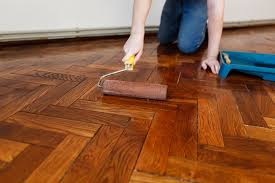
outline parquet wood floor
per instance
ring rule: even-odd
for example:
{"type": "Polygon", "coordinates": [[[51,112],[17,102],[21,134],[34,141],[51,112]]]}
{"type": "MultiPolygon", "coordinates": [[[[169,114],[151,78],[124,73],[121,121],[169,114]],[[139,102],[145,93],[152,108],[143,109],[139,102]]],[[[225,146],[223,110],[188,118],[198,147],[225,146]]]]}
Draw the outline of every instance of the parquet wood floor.
{"type": "MultiPolygon", "coordinates": [[[[208,183],[275,183],[275,85],[271,82],[263,81],[256,77],[233,73],[225,80],[220,80],[216,75],[200,70],[200,61],[206,51],[204,46],[198,53],[191,55],[181,55],[174,45],[166,46],[159,46],[155,36],[146,36],[144,55],[133,72],[117,75],[113,79],[169,84],[168,101],[159,101],[136,99],[102,95],[96,84],[100,76],[123,67],[121,60],[123,55],[122,47],[127,37],[91,39],[63,41],[61,40],[49,43],[0,46],[0,183],[6,183],[45,183],[81,183],[184,183],[191,182],[208,183]]],[[[275,54],[275,26],[240,29],[229,29],[224,31],[221,47],[226,50],[251,51],[275,54]]]]}

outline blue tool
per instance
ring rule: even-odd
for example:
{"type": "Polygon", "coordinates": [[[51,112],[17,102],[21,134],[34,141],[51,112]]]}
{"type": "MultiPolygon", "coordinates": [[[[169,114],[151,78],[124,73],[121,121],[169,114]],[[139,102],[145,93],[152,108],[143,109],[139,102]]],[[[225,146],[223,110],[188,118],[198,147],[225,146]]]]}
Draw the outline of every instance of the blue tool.
{"type": "Polygon", "coordinates": [[[222,78],[226,78],[231,70],[234,70],[248,74],[255,75],[260,77],[264,80],[275,81],[275,55],[269,54],[262,54],[246,52],[221,51],[220,54],[220,62],[221,66],[220,70],[219,75],[222,78]]]}

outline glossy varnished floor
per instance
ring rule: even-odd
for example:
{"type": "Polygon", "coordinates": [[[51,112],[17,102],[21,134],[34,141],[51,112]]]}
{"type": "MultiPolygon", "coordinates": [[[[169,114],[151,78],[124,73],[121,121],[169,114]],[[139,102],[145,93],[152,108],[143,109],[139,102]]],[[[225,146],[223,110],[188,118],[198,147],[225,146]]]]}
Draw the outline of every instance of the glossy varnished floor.
{"type": "MultiPolygon", "coordinates": [[[[164,102],[108,96],[102,96],[96,85],[99,77],[104,74],[122,68],[122,47],[126,38],[111,38],[91,40],[60,41],[52,43],[0,47],[0,183],[43,182],[86,182],[97,183],[106,182],[127,183],[155,183],[206,182],[213,183],[258,182],[270,183],[275,181],[275,83],[261,81],[257,78],[236,73],[231,74],[224,82],[211,73],[200,70],[200,61],[205,51],[203,47],[196,55],[181,55],[175,46],[159,47],[155,37],[151,36],[146,39],[144,54],[135,71],[118,75],[115,79],[169,84],[169,99],[164,102]]],[[[275,26],[266,27],[226,30],[223,36],[222,48],[229,50],[275,53],[275,26]]]]}

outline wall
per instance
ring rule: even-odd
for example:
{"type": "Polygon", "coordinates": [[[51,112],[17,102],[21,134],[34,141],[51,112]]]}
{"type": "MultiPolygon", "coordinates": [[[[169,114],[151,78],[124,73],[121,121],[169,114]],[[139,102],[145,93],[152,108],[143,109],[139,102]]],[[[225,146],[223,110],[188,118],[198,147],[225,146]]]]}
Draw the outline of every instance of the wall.
{"type": "MultiPolygon", "coordinates": [[[[66,31],[104,29],[129,27],[131,22],[132,2],[133,0],[56,0],[0,0],[0,34],[5,35],[3,34],[20,33],[26,33],[54,31],[66,31]]],[[[226,0],[226,12],[225,19],[226,23],[249,21],[258,21],[275,19],[275,13],[274,9],[275,5],[275,0],[226,0]]],[[[152,10],[148,19],[147,26],[157,26],[159,23],[160,15],[164,0],[153,0],[152,10]]]]}

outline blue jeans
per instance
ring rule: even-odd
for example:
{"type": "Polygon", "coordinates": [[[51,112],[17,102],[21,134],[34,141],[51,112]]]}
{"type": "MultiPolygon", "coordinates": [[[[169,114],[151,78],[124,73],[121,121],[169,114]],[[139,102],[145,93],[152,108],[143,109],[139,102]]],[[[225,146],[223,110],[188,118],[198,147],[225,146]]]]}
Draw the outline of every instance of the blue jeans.
{"type": "Polygon", "coordinates": [[[207,25],[207,0],[166,0],[162,13],[160,26],[158,36],[160,44],[168,44],[177,41],[178,47],[181,52],[186,53],[193,53],[198,50],[205,38],[207,25]]]}

